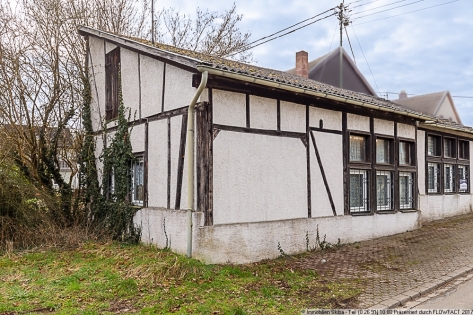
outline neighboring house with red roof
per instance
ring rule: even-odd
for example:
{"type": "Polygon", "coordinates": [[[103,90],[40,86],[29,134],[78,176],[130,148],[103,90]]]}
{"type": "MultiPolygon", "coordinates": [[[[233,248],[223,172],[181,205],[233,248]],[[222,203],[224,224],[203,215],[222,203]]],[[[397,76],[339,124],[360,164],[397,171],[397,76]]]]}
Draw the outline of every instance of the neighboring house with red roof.
{"type": "Polygon", "coordinates": [[[461,125],[462,124],[461,119],[455,107],[453,99],[449,91],[445,91],[425,94],[408,97],[407,93],[403,90],[399,95],[399,99],[393,100],[393,102],[403,107],[407,108],[442,119],[445,119],[461,125]]]}
{"type": "MultiPolygon", "coordinates": [[[[85,37],[92,92],[92,119],[98,157],[114,134],[120,69],[123,102],[132,112],[131,144],[137,158],[133,166],[132,202],[140,208],[133,221],[142,227],[142,240],[184,254],[190,244],[195,257],[211,263],[244,263],[280,256],[279,248],[290,254],[304,251],[315,242],[317,233],[325,235],[328,242],[353,242],[417,229],[422,222],[470,212],[473,204],[470,186],[473,140],[473,128],[445,121],[380,98],[365,84],[363,92],[352,91],[309,78],[310,72],[326,79],[321,61],[309,65],[307,53],[297,53],[295,74],[264,68],[147,41],[113,34],[82,26],[78,32],[85,37]],[[194,112],[195,150],[192,155],[187,148],[188,113],[192,99],[198,99],[194,112]],[[193,195],[188,196],[188,175],[192,178],[192,168],[195,172],[193,195]],[[192,242],[187,238],[189,208],[191,208],[192,242]],[[194,161],[194,169],[187,161],[194,161]]],[[[337,57],[326,56],[326,68],[337,57]]],[[[361,77],[352,66],[352,74],[361,77]]],[[[98,158],[96,167],[103,168],[98,158]]]]}

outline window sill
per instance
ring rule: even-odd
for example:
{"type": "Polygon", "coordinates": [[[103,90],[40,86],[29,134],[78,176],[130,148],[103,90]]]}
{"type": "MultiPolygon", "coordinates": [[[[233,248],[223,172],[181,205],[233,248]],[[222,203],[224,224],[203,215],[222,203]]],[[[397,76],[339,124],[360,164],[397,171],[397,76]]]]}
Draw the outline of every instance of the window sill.
{"type": "Polygon", "coordinates": [[[414,209],[403,209],[401,210],[398,211],[402,213],[407,213],[418,212],[418,210],[414,209]]]}
{"type": "Polygon", "coordinates": [[[350,213],[351,216],[371,216],[374,214],[370,212],[364,212],[362,213],[350,213]]]}
{"type": "Polygon", "coordinates": [[[381,210],[383,211],[379,211],[376,213],[382,215],[387,214],[394,214],[397,212],[394,210],[381,210]]]}

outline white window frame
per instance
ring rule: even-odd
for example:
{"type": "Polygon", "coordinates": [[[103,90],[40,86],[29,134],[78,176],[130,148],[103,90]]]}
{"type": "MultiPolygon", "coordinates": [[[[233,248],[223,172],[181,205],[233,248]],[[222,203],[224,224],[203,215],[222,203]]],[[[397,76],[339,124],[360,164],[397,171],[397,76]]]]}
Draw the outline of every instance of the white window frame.
{"type": "Polygon", "coordinates": [[[137,157],[132,163],[132,171],[131,169],[132,178],[131,201],[134,205],[143,206],[144,200],[144,161],[143,157],[137,157]],[[136,180],[137,181],[139,181],[138,185],[141,184],[142,194],[141,199],[136,198],[137,184],[136,180]],[[141,167],[141,172],[140,176],[136,176],[136,173],[137,167],[141,167]]]}

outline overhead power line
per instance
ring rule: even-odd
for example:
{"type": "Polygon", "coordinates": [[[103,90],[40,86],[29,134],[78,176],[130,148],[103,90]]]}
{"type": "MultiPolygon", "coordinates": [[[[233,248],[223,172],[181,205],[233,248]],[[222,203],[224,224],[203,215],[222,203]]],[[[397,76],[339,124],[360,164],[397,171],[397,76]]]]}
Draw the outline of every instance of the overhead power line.
{"type": "MultiPolygon", "coordinates": [[[[354,9],[358,7],[366,5],[377,2],[382,1],[380,0],[373,0],[375,1],[371,1],[366,3],[360,4],[356,6],[355,6],[351,9],[354,9]]],[[[348,8],[351,4],[353,4],[364,0],[359,0],[357,1],[352,2],[348,4],[347,5],[348,8]]]]}
{"type": "MultiPolygon", "coordinates": [[[[333,13],[324,17],[311,22],[294,29],[275,37],[270,38],[260,43],[250,46],[250,44],[238,51],[227,55],[224,57],[230,57],[238,54],[243,52],[261,45],[274,40],[282,37],[301,29],[320,21],[332,16],[336,15],[338,13],[333,13]]],[[[277,33],[281,33],[283,31],[282,30],[277,32],[277,33]]],[[[254,43],[259,41],[261,40],[259,40],[252,42],[254,43]]],[[[271,36],[267,36],[266,38],[270,37],[271,36]]],[[[290,26],[289,28],[285,28],[287,29],[291,28],[290,26]]],[[[330,11],[329,9],[327,12],[330,11]]],[[[296,23],[298,24],[302,23],[300,22],[301,23],[296,23]]]]}
{"type": "Polygon", "coordinates": [[[448,4],[459,1],[460,0],[455,0],[451,1],[435,5],[423,8],[416,10],[411,11],[395,15],[383,18],[373,20],[355,24],[356,25],[360,25],[377,21],[381,20],[388,19],[399,16],[407,14],[425,10],[436,7],[448,4]]]}
{"type": "Polygon", "coordinates": [[[373,8],[367,9],[366,10],[353,13],[352,15],[355,15],[360,14],[365,12],[374,10],[384,7],[396,4],[397,3],[408,1],[409,0],[400,0],[392,3],[390,3],[373,8]]]}
{"type": "Polygon", "coordinates": [[[354,30],[353,26],[352,24],[352,29],[356,39],[359,45],[360,49],[367,64],[371,74],[373,78],[373,80],[376,86],[378,93],[380,93],[379,90],[378,86],[370,66],[369,65],[369,64],[364,53],[360,43],[354,30]]]}
{"type": "Polygon", "coordinates": [[[369,16],[385,12],[393,10],[399,8],[415,4],[416,3],[422,2],[426,0],[416,0],[418,1],[414,1],[414,2],[402,5],[388,9],[372,13],[355,18],[353,21],[369,16]]]}

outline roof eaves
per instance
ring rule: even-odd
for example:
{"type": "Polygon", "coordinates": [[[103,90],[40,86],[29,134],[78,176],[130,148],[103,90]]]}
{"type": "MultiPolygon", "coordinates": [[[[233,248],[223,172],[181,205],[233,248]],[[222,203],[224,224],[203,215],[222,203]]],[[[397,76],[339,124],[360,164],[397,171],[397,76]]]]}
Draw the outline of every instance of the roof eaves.
{"type": "Polygon", "coordinates": [[[180,54],[165,50],[163,50],[125,36],[118,35],[111,33],[84,26],[80,26],[78,29],[79,34],[83,36],[91,35],[99,38],[104,39],[110,42],[135,49],[158,57],[170,59],[176,62],[195,68],[197,64],[203,63],[201,60],[180,54]]]}

